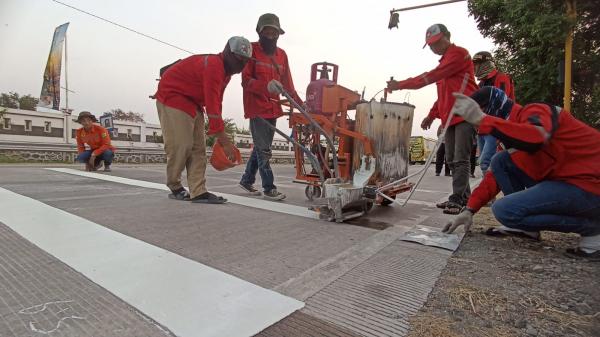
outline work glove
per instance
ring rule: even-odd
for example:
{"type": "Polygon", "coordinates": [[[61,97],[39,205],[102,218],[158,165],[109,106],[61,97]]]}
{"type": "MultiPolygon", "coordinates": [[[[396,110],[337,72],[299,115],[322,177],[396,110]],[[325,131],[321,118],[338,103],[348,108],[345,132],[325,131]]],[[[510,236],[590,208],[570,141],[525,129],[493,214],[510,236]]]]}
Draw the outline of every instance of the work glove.
{"type": "Polygon", "coordinates": [[[464,229],[465,233],[469,231],[473,223],[473,212],[465,208],[453,221],[448,222],[442,230],[443,233],[452,234],[459,226],[464,225],[464,229]]]}
{"type": "Polygon", "coordinates": [[[451,111],[454,114],[461,117],[470,124],[475,126],[479,126],[484,116],[484,114],[480,107],[478,103],[469,97],[463,94],[455,92],[453,95],[456,99],[455,103],[451,111]]]}
{"type": "Polygon", "coordinates": [[[278,81],[274,79],[270,81],[267,86],[267,90],[272,94],[281,94],[283,91],[283,85],[278,81]]]}

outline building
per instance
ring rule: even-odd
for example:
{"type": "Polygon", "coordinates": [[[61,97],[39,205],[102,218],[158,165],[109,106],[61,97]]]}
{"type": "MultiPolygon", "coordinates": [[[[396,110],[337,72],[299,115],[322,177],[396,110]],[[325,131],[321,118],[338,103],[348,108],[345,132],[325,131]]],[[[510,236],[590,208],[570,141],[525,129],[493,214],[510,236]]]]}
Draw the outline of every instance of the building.
{"type": "MultiPolygon", "coordinates": [[[[0,111],[5,111],[0,119],[0,157],[7,157],[16,161],[50,161],[73,162],[77,156],[76,143],[76,130],[82,126],[75,121],[77,114],[70,115],[65,113],[33,111],[0,107],[0,111]]],[[[135,163],[154,162],[166,162],[162,141],[162,132],[159,124],[113,120],[113,127],[111,137],[112,143],[117,149],[115,158],[117,162],[135,163]]],[[[273,151],[280,154],[275,162],[285,162],[290,160],[293,147],[287,140],[275,138],[272,147],[273,151]]],[[[235,144],[241,150],[244,157],[248,156],[253,143],[251,135],[237,134],[233,137],[235,144]]]]}

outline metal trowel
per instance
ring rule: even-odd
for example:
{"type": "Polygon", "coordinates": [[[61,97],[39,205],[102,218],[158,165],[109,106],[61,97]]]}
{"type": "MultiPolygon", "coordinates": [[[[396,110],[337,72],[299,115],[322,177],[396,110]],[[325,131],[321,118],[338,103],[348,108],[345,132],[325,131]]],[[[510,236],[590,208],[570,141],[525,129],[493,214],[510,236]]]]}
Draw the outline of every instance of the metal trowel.
{"type": "Polygon", "coordinates": [[[368,183],[370,179],[375,172],[376,165],[374,158],[370,156],[363,155],[361,158],[361,161],[359,169],[355,170],[353,177],[352,183],[354,187],[365,187],[368,183]]]}

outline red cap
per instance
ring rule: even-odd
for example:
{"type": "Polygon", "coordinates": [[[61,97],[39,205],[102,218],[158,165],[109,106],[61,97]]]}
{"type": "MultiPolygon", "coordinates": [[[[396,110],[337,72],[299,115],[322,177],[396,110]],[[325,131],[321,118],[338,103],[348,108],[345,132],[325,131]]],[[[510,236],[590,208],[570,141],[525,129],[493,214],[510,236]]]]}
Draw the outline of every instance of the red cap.
{"type": "Polygon", "coordinates": [[[436,42],[442,38],[445,34],[449,32],[445,25],[441,24],[434,24],[427,29],[426,34],[426,42],[423,47],[424,48],[428,45],[429,45],[436,42]]]}

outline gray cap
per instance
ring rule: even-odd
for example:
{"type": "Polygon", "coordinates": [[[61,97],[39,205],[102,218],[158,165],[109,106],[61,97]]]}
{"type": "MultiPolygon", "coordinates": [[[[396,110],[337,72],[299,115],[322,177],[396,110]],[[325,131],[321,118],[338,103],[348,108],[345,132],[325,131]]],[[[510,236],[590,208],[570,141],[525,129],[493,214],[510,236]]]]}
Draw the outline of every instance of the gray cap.
{"type": "Polygon", "coordinates": [[[281,35],[285,34],[285,31],[281,28],[280,24],[279,19],[276,14],[269,13],[267,13],[260,16],[257,25],[256,29],[257,33],[259,33],[266,27],[271,27],[276,28],[279,32],[280,36],[281,35]]]}
{"type": "Polygon", "coordinates": [[[232,36],[228,41],[229,48],[232,53],[243,57],[250,58],[252,55],[252,47],[250,43],[246,38],[239,36],[232,36]]]}

